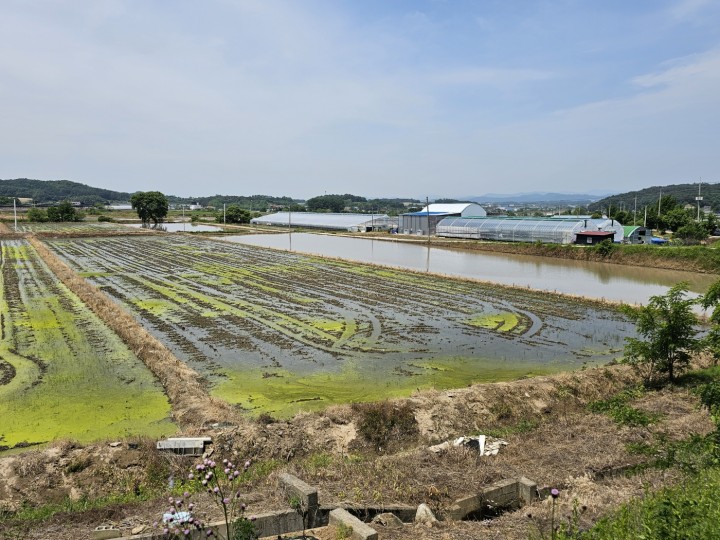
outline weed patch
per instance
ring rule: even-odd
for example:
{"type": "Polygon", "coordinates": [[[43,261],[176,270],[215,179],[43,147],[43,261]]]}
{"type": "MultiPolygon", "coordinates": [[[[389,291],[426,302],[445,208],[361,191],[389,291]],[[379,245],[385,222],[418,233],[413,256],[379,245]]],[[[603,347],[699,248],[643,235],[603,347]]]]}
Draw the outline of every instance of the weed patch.
{"type": "Polygon", "coordinates": [[[352,405],[352,409],[358,417],[357,424],[358,434],[377,451],[385,451],[401,442],[411,442],[416,439],[418,432],[418,426],[411,407],[408,403],[395,403],[387,401],[372,403],[357,403],[352,405]]]}
{"type": "Polygon", "coordinates": [[[588,405],[588,410],[595,413],[602,414],[606,414],[611,417],[614,421],[620,425],[635,427],[646,427],[658,421],[663,416],[659,413],[651,413],[634,408],[627,403],[644,395],[642,388],[636,388],[623,391],[612,397],[606,400],[601,400],[593,402],[588,405]]]}

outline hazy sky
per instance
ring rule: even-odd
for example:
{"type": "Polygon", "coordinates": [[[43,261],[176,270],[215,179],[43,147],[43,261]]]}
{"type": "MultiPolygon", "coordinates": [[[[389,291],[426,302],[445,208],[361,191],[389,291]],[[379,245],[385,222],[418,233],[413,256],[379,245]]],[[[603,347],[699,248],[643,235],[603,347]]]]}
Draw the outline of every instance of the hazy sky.
{"type": "Polygon", "coordinates": [[[660,184],[703,181],[720,182],[720,0],[286,0],[0,0],[0,178],[66,179],[123,191],[155,189],[178,195],[243,194],[284,194],[304,198],[328,192],[380,196],[451,197],[527,191],[623,191],[660,184]]]}

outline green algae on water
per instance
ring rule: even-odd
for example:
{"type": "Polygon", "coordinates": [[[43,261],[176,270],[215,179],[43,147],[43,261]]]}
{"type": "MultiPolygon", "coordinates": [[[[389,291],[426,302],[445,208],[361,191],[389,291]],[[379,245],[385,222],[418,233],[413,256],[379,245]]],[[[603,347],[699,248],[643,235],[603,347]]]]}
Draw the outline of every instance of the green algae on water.
{"type": "Polygon", "coordinates": [[[113,332],[50,272],[33,249],[23,241],[2,241],[2,266],[0,274],[0,310],[3,314],[3,333],[0,342],[0,359],[13,366],[15,374],[11,381],[0,385],[0,445],[12,447],[19,443],[38,444],[61,438],[70,438],[85,442],[106,438],[141,434],[159,436],[174,433],[177,428],[169,421],[170,405],[159,384],[144,365],[113,332]]]}
{"type": "Polygon", "coordinates": [[[256,369],[229,372],[213,389],[212,395],[242,407],[254,415],[268,413],[280,418],[290,417],[300,411],[316,411],[333,404],[374,401],[390,398],[408,397],[414,391],[433,388],[438,389],[458,388],[474,383],[514,380],[521,377],[553,373],[562,370],[566,366],[556,365],[538,366],[527,363],[505,362],[489,359],[451,358],[421,359],[402,363],[390,374],[378,371],[371,373],[351,365],[333,372],[299,374],[284,370],[265,371],[256,369]]]}

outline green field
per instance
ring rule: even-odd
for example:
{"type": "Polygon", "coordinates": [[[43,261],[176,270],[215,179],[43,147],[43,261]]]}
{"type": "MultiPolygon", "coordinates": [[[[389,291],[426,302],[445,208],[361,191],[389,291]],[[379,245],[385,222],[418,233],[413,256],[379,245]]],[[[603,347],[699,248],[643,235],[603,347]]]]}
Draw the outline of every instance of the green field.
{"type": "Polygon", "coordinates": [[[162,389],[145,366],[78,298],[56,279],[29,244],[21,240],[3,240],[0,279],[0,307],[2,330],[0,337],[0,446],[12,448],[19,443],[33,445],[65,437],[85,441],[136,434],[159,435],[173,433],[177,428],[169,421],[170,407],[162,389]]]}

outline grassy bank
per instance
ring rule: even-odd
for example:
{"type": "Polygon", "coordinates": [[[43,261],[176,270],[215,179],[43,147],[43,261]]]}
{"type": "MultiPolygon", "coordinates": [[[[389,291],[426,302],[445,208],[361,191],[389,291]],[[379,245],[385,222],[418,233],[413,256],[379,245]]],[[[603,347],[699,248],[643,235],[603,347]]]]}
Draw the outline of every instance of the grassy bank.
{"type": "MultiPolygon", "coordinates": [[[[512,242],[496,242],[439,238],[431,238],[431,245],[444,248],[539,256],[567,259],[648,267],[716,274],[720,273],[720,249],[706,246],[665,246],[612,244],[611,248],[606,250],[599,246],[591,247],[570,245],[512,242]]],[[[409,242],[427,242],[427,239],[419,240],[412,238],[409,242]]],[[[406,241],[404,237],[393,237],[392,240],[406,241]]],[[[384,235],[380,239],[387,239],[384,235]]]]}

